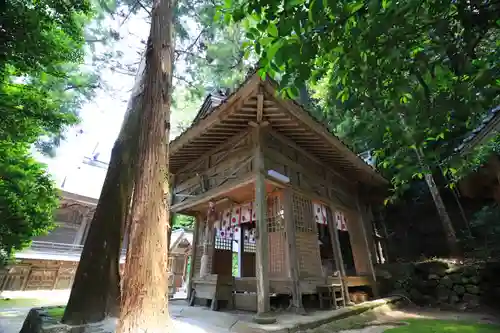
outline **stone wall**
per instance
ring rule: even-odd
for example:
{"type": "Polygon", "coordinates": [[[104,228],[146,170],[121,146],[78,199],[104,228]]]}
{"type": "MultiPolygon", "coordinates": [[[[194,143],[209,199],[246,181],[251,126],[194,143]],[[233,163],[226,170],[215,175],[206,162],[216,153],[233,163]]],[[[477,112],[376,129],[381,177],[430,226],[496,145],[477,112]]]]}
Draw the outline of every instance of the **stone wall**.
{"type": "Polygon", "coordinates": [[[378,278],[382,295],[395,294],[405,295],[418,305],[437,306],[444,308],[472,309],[483,305],[496,307],[500,307],[500,278],[500,262],[472,263],[463,265],[444,260],[433,260],[424,262],[384,265],[380,265],[377,269],[378,278]]]}

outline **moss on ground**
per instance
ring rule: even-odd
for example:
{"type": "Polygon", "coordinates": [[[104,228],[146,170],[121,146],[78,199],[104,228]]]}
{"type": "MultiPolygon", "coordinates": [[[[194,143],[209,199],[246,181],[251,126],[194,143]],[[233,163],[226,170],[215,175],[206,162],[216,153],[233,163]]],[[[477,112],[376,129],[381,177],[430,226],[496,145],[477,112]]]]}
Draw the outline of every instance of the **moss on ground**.
{"type": "Polygon", "coordinates": [[[32,298],[34,299],[28,298],[17,298],[13,299],[0,299],[0,309],[19,308],[29,307],[33,307],[37,306],[41,303],[40,299],[32,298]]]}
{"type": "Polygon", "coordinates": [[[52,318],[55,319],[60,319],[63,317],[65,309],[65,307],[48,307],[50,308],[46,308],[45,312],[52,318]]]}
{"type": "Polygon", "coordinates": [[[470,322],[451,320],[418,319],[411,319],[403,321],[409,325],[402,326],[387,330],[388,333],[496,333],[500,332],[500,326],[491,324],[481,324],[470,322]]]}

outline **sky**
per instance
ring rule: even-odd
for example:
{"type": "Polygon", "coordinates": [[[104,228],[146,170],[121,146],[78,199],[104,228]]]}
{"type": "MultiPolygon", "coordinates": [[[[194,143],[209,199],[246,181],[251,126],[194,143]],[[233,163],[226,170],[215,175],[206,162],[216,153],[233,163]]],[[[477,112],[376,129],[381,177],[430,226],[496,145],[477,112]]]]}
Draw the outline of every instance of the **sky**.
{"type": "MultiPolygon", "coordinates": [[[[122,74],[108,69],[103,72],[103,79],[111,89],[107,90],[99,90],[94,100],[85,105],[80,112],[81,123],[74,128],[69,129],[65,140],[56,151],[56,156],[52,158],[35,153],[36,158],[47,165],[48,172],[52,175],[59,189],[64,180],[64,190],[98,199],[107,170],[90,166],[82,163],[84,157],[91,157],[94,150],[99,153],[99,161],[109,162],[112,147],[121,127],[130,94],[135,80],[133,76],[122,74]],[[80,129],[84,132],[79,134],[80,129]]],[[[142,15],[130,16],[124,23],[123,18],[111,19],[107,23],[119,32],[122,39],[111,47],[123,52],[122,63],[136,63],[140,58],[139,54],[145,46],[140,42],[148,39],[149,26],[142,15]]],[[[105,50],[104,47],[98,47],[98,52],[105,50]]]]}

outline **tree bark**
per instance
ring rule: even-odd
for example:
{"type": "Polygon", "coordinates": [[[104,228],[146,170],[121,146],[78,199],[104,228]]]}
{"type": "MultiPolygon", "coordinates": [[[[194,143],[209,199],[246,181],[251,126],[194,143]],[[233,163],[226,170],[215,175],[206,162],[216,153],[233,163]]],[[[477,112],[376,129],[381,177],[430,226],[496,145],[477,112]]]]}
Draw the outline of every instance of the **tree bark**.
{"type": "Polygon", "coordinates": [[[451,255],[460,259],[461,253],[460,249],[454,228],[441,196],[439,189],[436,184],[433,176],[430,170],[424,163],[422,157],[422,153],[419,149],[415,149],[416,154],[419,161],[425,171],[424,177],[434,202],[444,230],[448,247],[451,255]]]}
{"type": "Polygon", "coordinates": [[[67,324],[76,325],[101,321],[108,316],[119,316],[120,292],[119,261],[123,236],[124,236],[134,185],[133,158],[136,153],[137,145],[136,141],[137,133],[138,113],[142,83],[142,68],[138,74],[133,94],[128,106],[121,130],[112,150],[110,162],[97,207],[91,223],[76,273],[69,300],[62,321],[67,324]]]}
{"type": "Polygon", "coordinates": [[[106,316],[117,316],[119,311],[120,287],[119,266],[123,222],[126,218],[133,186],[133,179],[130,172],[129,158],[124,142],[117,139],[113,148],[110,163],[97,207],[93,218],[76,273],[69,300],[63,318],[62,323],[73,325],[102,321],[106,316]]]}
{"type": "Polygon", "coordinates": [[[169,188],[167,143],[170,126],[171,85],[173,53],[172,34],[173,0],[156,0],[153,6],[151,30],[145,57],[146,65],[141,115],[139,121],[139,131],[134,194],[131,210],[131,222],[129,246],[123,278],[120,319],[116,332],[121,333],[152,332],[171,332],[168,310],[168,249],[169,213],[167,209],[168,202],[163,189],[169,188]]]}

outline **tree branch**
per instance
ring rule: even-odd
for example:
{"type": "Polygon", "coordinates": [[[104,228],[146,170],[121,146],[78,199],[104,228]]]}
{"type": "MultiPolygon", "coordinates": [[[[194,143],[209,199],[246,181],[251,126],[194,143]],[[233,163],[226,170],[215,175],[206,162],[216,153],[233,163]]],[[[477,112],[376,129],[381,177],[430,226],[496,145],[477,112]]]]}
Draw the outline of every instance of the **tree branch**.
{"type": "Polygon", "coordinates": [[[179,76],[173,75],[173,79],[174,78],[185,83],[192,88],[198,88],[191,82],[190,82],[185,78],[179,76]]]}
{"type": "Polygon", "coordinates": [[[148,13],[149,17],[151,17],[151,15],[152,15],[150,10],[142,4],[141,0],[137,0],[137,4],[144,10],[148,13]]]}
{"type": "Polygon", "coordinates": [[[427,111],[429,111],[432,103],[431,98],[431,92],[429,87],[423,78],[418,69],[415,69],[414,72],[415,76],[422,87],[424,91],[424,95],[426,100],[427,106],[427,111]]]}
{"type": "Polygon", "coordinates": [[[64,92],[75,89],[85,88],[96,89],[101,87],[101,85],[100,84],[92,85],[71,85],[73,84],[69,85],[63,90],[64,92]]]}
{"type": "Polygon", "coordinates": [[[128,72],[117,70],[119,69],[113,68],[111,70],[117,73],[126,75],[130,76],[134,76],[134,78],[136,74],[129,71],[128,72]]]}
{"type": "MultiPolygon", "coordinates": [[[[193,42],[193,43],[190,44],[187,48],[188,50],[194,47],[198,41],[201,37],[203,33],[204,33],[206,29],[202,29],[198,35],[193,42]]],[[[175,59],[176,62],[179,59],[180,55],[179,53],[175,59]]]]}
{"type": "Polygon", "coordinates": [[[183,50],[174,50],[174,53],[177,53],[177,55],[176,59],[177,61],[181,54],[185,54],[185,55],[201,59],[202,60],[207,60],[206,58],[189,51],[183,50]]]}

